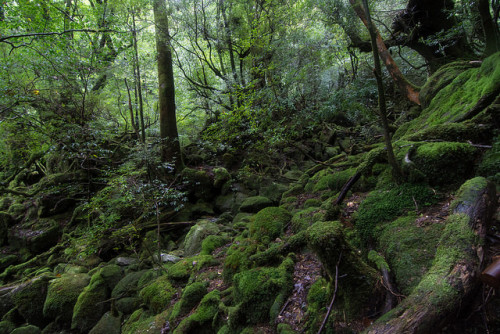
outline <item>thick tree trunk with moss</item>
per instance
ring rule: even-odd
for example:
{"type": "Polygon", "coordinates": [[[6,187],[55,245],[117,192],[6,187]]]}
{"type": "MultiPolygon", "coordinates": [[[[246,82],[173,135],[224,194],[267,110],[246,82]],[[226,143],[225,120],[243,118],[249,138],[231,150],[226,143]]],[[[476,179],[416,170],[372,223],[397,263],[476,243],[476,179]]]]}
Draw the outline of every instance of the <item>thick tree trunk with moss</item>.
{"type": "Polygon", "coordinates": [[[153,0],[154,17],[156,32],[157,61],[158,67],[159,95],[160,125],[160,136],[162,140],[162,160],[165,162],[174,163],[178,171],[182,169],[183,164],[180,146],[177,129],[176,116],[175,95],[175,91],[172,60],[172,55],[168,25],[168,18],[165,0],[153,0]]]}
{"type": "Polygon", "coordinates": [[[498,27],[493,20],[490,11],[490,6],[488,0],[479,0],[477,3],[478,11],[481,18],[481,22],[485,39],[486,44],[484,54],[486,57],[500,50],[500,33],[498,27]]]}
{"type": "Polygon", "coordinates": [[[480,253],[482,242],[485,232],[495,210],[496,202],[496,195],[494,186],[481,176],[466,182],[460,189],[456,199],[451,205],[452,213],[447,219],[445,229],[441,237],[432,267],[409,296],[398,306],[380,318],[364,332],[368,334],[421,333],[430,333],[435,332],[454,316],[473,294],[479,285],[478,278],[482,264],[480,253]]]}

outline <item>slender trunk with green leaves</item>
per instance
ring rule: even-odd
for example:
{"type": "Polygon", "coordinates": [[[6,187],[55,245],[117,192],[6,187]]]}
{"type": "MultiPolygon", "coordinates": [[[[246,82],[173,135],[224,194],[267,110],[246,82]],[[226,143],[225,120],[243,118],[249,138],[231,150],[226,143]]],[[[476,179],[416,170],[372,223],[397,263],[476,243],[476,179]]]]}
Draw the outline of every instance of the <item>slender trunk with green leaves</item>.
{"type": "Polygon", "coordinates": [[[393,171],[393,175],[397,182],[400,182],[403,178],[401,170],[396,160],[392,146],[390,132],[387,117],[387,112],[385,95],[384,86],[382,78],[382,73],[376,40],[377,38],[376,32],[372,23],[370,12],[367,0],[363,0],[363,3],[367,20],[367,27],[370,34],[374,63],[374,74],[376,78],[377,86],[378,90],[379,114],[380,119],[383,129],[384,138],[387,150],[388,161],[393,171]]]}

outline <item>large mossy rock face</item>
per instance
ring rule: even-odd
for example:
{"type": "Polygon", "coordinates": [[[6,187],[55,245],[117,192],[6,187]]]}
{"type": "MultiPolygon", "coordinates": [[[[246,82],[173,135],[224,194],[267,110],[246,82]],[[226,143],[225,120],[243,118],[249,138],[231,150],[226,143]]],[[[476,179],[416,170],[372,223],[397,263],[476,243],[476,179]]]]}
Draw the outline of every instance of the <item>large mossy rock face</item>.
{"type": "Polygon", "coordinates": [[[86,274],[65,274],[59,278],[51,280],[49,284],[47,295],[43,308],[43,313],[46,318],[56,319],[60,323],[71,323],[73,308],[80,294],[90,281],[90,276],[86,274]]]}
{"type": "Polygon", "coordinates": [[[49,281],[51,277],[47,275],[42,275],[31,280],[17,287],[12,293],[12,298],[15,306],[26,321],[31,324],[43,327],[50,322],[43,316],[43,307],[46,297],[48,289],[49,281]]]}
{"type": "Polygon", "coordinates": [[[210,235],[217,235],[220,231],[219,227],[214,223],[208,220],[201,220],[196,225],[192,226],[190,230],[186,236],[184,246],[184,252],[185,256],[190,256],[194,255],[202,250],[202,243],[205,238],[210,235]]]}
{"type": "Polygon", "coordinates": [[[109,299],[109,290],[106,282],[99,272],[92,276],[91,280],[88,286],[84,288],[83,292],[79,296],[73,310],[73,313],[71,327],[73,330],[77,330],[82,333],[87,333],[91,328],[95,326],[102,316],[109,308],[109,302],[106,301],[109,299]]]}
{"type": "Polygon", "coordinates": [[[280,236],[284,231],[285,226],[289,223],[292,217],[288,211],[282,208],[276,207],[267,207],[256,214],[250,226],[250,236],[254,239],[266,244],[280,236]]]}
{"type": "Polygon", "coordinates": [[[477,68],[470,68],[460,73],[461,70],[467,67],[449,65],[439,70],[435,75],[427,84],[436,88],[424,87],[424,106],[428,104],[419,117],[401,126],[395,133],[394,138],[400,138],[405,135],[409,135],[420,130],[437,125],[447,123],[458,122],[470,117],[469,113],[483,97],[500,93],[500,53],[497,53],[484,60],[481,66],[477,68]]]}

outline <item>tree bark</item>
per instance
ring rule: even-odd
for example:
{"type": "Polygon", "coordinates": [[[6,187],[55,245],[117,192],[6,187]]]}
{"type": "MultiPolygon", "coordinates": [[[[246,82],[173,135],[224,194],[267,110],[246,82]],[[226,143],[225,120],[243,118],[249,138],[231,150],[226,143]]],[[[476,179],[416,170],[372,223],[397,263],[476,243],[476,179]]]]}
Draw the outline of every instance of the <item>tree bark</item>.
{"type": "MultiPolygon", "coordinates": [[[[399,88],[407,98],[410,101],[420,105],[419,90],[406,79],[393,59],[382,38],[378,30],[372,25],[374,32],[376,41],[376,45],[379,54],[391,76],[399,88]]],[[[362,5],[358,0],[349,0],[354,10],[366,27],[370,30],[370,25],[362,5]]]]}
{"type": "Polygon", "coordinates": [[[488,0],[479,0],[477,3],[478,10],[481,18],[481,22],[484,34],[486,44],[484,54],[484,56],[488,56],[500,50],[500,34],[497,26],[493,20],[490,13],[490,8],[488,0]]]}
{"type": "Polygon", "coordinates": [[[157,61],[158,69],[159,93],[160,131],[160,136],[162,140],[162,161],[174,164],[177,171],[179,171],[183,168],[183,164],[177,128],[176,116],[175,93],[171,48],[166,5],[164,0],[153,0],[154,17],[156,32],[157,61]]]}

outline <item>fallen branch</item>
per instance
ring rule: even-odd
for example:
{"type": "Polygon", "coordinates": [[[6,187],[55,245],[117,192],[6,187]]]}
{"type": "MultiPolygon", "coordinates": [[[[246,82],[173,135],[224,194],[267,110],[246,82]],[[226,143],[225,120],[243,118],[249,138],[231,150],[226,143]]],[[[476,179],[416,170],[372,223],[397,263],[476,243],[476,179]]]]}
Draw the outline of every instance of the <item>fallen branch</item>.
{"type": "Polygon", "coordinates": [[[339,257],[338,261],[337,261],[335,278],[334,287],[334,293],[331,301],[327,310],[327,312],[321,325],[317,333],[317,334],[321,334],[322,331],[330,315],[331,311],[333,307],[333,304],[335,300],[338,287],[338,282],[339,266],[342,256],[342,252],[341,250],[339,257]]]}

